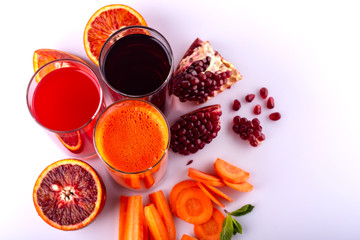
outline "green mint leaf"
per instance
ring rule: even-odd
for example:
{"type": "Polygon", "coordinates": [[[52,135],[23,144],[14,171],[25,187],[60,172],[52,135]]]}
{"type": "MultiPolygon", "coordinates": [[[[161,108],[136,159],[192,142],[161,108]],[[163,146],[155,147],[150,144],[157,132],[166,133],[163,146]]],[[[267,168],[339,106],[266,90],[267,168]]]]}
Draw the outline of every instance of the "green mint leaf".
{"type": "Polygon", "coordinates": [[[237,232],[238,233],[242,234],[242,228],[241,224],[234,219],[233,220],[232,218],[233,222],[234,236],[237,232]]]}
{"type": "Polygon", "coordinates": [[[253,209],[255,207],[250,204],[248,204],[246,205],[245,205],[239,209],[230,213],[233,216],[240,216],[250,213],[253,209]]]}
{"type": "Polygon", "coordinates": [[[233,221],[231,215],[227,215],[223,223],[223,227],[221,232],[220,235],[220,240],[231,240],[234,230],[233,225],[233,221]]]}

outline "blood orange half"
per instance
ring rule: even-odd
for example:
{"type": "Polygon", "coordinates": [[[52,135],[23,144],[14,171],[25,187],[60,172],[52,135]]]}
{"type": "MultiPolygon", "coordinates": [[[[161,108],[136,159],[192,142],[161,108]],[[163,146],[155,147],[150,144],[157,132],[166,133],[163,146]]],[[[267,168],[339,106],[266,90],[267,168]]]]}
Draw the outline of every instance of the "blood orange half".
{"type": "Polygon", "coordinates": [[[62,230],[75,230],[84,227],[94,220],[96,216],[100,213],[105,203],[106,195],[106,191],[101,179],[92,167],[86,163],[82,161],[74,159],[64,159],[54,163],[45,168],[36,181],[33,192],[33,200],[37,212],[42,219],[52,227],[62,230]]]}
{"type": "MultiPolygon", "coordinates": [[[[72,54],[66,52],[53,49],[39,49],[34,52],[33,59],[33,67],[35,72],[41,67],[47,63],[54,60],[59,59],[73,59],[86,63],[85,61],[78,57],[72,54]]],[[[48,71],[42,73],[36,76],[36,82],[38,82],[48,73],[56,69],[56,65],[53,69],[48,69],[48,71]]]]}
{"type": "Polygon", "coordinates": [[[147,25],[144,19],[137,11],[130,7],[125,5],[119,4],[115,4],[111,5],[105,6],[98,10],[92,15],[87,24],[85,28],[84,35],[84,44],[85,50],[89,58],[98,66],[99,57],[102,47],[111,34],[123,27],[135,25],[140,25],[147,26],[147,25]]]}

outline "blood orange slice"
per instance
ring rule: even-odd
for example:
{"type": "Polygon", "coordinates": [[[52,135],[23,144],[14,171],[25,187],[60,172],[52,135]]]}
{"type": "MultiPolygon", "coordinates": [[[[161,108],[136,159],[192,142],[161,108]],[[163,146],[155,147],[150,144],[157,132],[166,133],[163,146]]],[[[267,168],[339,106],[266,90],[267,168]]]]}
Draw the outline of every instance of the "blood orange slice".
{"type": "Polygon", "coordinates": [[[94,220],[96,216],[100,213],[105,203],[106,195],[105,188],[100,177],[90,165],[82,161],[74,159],[65,159],[54,163],[45,168],[36,181],[33,192],[33,200],[37,212],[42,219],[51,226],[61,230],[75,230],[84,227],[94,220]]]}
{"type": "MultiPolygon", "coordinates": [[[[54,60],[59,59],[73,59],[86,63],[85,61],[78,57],[72,54],[66,52],[53,49],[39,49],[34,52],[33,59],[33,67],[35,72],[41,67],[47,63],[54,60]]],[[[56,69],[56,65],[54,67],[49,69],[45,72],[41,72],[40,74],[36,76],[36,82],[38,82],[48,73],[56,69]]]]}
{"type": "Polygon", "coordinates": [[[115,4],[111,5],[105,6],[98,10],[92,15],[87,24],[85,28],[84,35],[84,44],[85,50],[89,58],[98,66],[99,56],[103,45],[110,35],[116,31],[123,27],[135,25],[140,25],[147,26],[147,25],[144,19],[137,11],[130,7],[125,5],[119,4],[115,4]]]}
{"type": "Polygon", "coordinates": [[[58,133],[56,134],[60,141],[66,148],[72,152],[79,152],[81,151],[82,143],[81,135],[80,135],[79,131],[74,131],[76,132],[62,133],[58,133]]]}

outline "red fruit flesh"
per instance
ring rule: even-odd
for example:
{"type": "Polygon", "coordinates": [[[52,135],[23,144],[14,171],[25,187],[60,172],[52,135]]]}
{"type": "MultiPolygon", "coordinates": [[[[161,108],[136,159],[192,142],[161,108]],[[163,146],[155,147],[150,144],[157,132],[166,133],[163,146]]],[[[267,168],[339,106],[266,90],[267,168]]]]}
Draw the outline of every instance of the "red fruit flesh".
{"type": "Polygon", "coordinates": [[[192,44],[183,57],[176,69],[169,85],[170,93],[171,93],[178,97],[181,102],[192,101],[199,103],[203,103],[228,88],[233,84],[241,79],[242,77],[232,64],[226,60],[216,51],[212,47],[209,42],[205,42],[197,38],[192,44]]]}
{"type": "Polygon", "coordinates": [[[267,108],[269,109],[273,109],[275,105],[274,102],[274,98],[273,97],[269,97],[268,101],[267,102],[267,108]]]}
{"type": "Polygon", "coordinates": [[[281,114],[278,112],[273,112],[275,113],[271,113],[269,116],[269,120],[270,119],[274,121],[276,121],[280,119],[281,118],[281,114]]]}
{"type": "Polygon", "coordinates": [[[267,88],[264,87],[260,89],[260,96],[264,99],[266,99],[268,95],[268,91],[267,88]]]}
{"type": "Polygon", "coordinates": [[[201,149],[207,144],[211,142],[216,136],[221,127],[220,126],[220,117],[222,113],[221,110],[220,105],[214,105],[202,108],[201,108],[182,116],[179,120],[172,125],[170,129],[171,131],[171,137],[170,148],[175,152],[185,155],[196,152],[201,149]]]}
{"type": "Polygon", "coordinates": [[[245,96],[245,100],[248,102],[252,102],[255,97],[255,94],[249,94],[245,96]]]}

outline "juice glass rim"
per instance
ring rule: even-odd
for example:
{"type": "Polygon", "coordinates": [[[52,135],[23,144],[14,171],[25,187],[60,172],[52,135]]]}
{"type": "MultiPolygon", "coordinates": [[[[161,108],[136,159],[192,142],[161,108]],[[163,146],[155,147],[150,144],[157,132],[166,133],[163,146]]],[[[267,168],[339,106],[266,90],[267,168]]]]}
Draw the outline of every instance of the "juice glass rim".
{"type": "MultiPolygon", "coordinates": [[[[174,67],[174,59],[172,50],[170,45],[166,38],[159,32],[156,30],[150,27],[141,25],[134,25],[130,26],[124,27],[116,31],[110,35],[103,45],[99,55],[99,67],[101,76],[107,86],[112,90],[118,94],[124,96],[128,98],[143,98],[154,95],[155,94],[163,89],[167,84],[170,80],[173,73],[174,67]],[[103,57],[105,61],[106,56],[103,56],[105,51],[105,46],[111,41],[114,36],[122,32],[131,29],[143,29],[154,32],[160,36],[165,43],[165,51],[168,52],[170,59],[170,67],[169,72],[166,78],[162,84],[156,89],[151,92],[144,94],[139,95],[135,95],[124,93],[114,88],[106,79],[106,77],[104,73],[103,75],[103,70],[104,66],[101,60],[103,57]]],[[[118,39],[114,41],[114,42],[118,41],[118,39]]]]}
{"type": "Polygon", "coordinates": [[[103,91],[100,84],[98,77],[94,70],[88,65],[85,63],[75,59],[67,58],[63,58],[61,59],[56,59],[49,62],[40,67],[32,76],[28,84],[26,97],[27,105],[29,111],[33,119],[42,127],[51,132],[58,133],[69,133],[81,130],[89,124],[95,119],[99,112],[103,104],[103,91]],[[33,81],[36,81],[36,75],[43,69],[49,65],[58,62],[62,62],[60,61],[74,62],[77,64],[83,65],[86,68],[93,74],[96,80],[97,84],[97,86],[96,86],[99,91],[99,103],[97,108],[95,112],[90,119],[86,123],[79,127],[75,129],[64,131],[62,131],[51,129],[45,126],[36,119],[30,107],[32,103],[29,102],[29,93],[31,85],[33,81]]]}
{"type": "Polygon", "coordinates": [[[133,98],[131,99],[123,99],[115,102],[108,106],[100,115],[95,124],[94,130],[93,133],[93,137],[94,147],[97,154],[102,161],[110,168],[116,172],[120,172],[119,173],[132,175],[144,173],[152,169],[162,162],[162,161],[166,156],[169,150],[170,144],[170,136],[171,138],[169,124],[165,114],[163,114],[161,110],[153,104],[145,100],[137,98],[133,98]],[[96,130],[99,122],[104,114],[112,107],[123,102],[134,102],[132,101],[136,101],[144,103],[149,105],[155,109],[156,111],[160,113],[166,124],[166,125],[168,132],[168,139],[167,143],[166,148],[161,158],[154,164],[150,167],[141,171],[133,172],[128,172],[119,170],[112,166],[107,162],[105,160],[101,155],[98,150],[98,148],[96,144],[96,130]]]}

